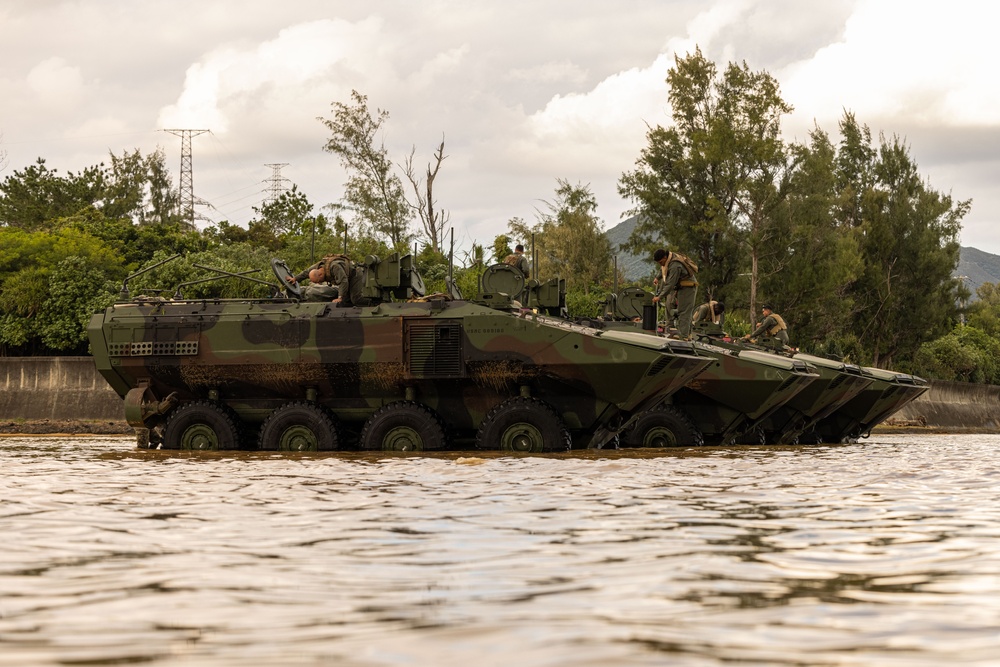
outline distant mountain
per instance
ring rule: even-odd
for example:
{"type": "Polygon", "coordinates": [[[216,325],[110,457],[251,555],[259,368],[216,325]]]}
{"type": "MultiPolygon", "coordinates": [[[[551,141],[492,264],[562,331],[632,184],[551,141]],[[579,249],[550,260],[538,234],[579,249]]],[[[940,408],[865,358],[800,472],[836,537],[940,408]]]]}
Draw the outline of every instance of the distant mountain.
{"type": "Polygon", "coordinates": [[[964,277],[965,283],[973,295],[972,300],[976,299],[975,293],[977,288],[985,282],[1000,283],[1000,255],[990,254],[972,247],[961,247],[960,252],[960,259],[959,264],[953,275],[957,277],[964,277]]]}
{"type": "MultiPolygon", "coordinates": [[[[972,247],[961,247],[960,252],[960,261],[953,275],[957,277],[964,277],[966,285],[973,295],[971,300],[975,300],[976,289],[985,282],[1000,283],[1000,255],[991,254],[972,247]]],[[[651,258],[630,253],[621,249],[622,244],[626,243],[638,223],[638,216],[633,216],[623,221],[605,233],[611,243],[613,252],[617,252],[619,268],[627,281],[634,281],[652,275],[656,268],[651,258]]]]}
{"type": "Polygon", "coordinates": [[[605,233],[611,244],[613,253],[617,253],[618,266],[627,281],[635,281],[654,274],[656,267],[651,258],[633,254],[620,248],[626,242],[638,223],[638,216],[633,216],[623,221],[605,233]]]}

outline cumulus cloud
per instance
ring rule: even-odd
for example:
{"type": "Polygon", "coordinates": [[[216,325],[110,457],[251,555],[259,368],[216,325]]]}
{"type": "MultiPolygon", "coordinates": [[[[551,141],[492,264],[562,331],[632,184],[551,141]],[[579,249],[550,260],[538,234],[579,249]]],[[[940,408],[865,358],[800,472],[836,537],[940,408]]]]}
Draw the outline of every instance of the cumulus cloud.
{"type": "Polygon", "coordinates": [[[1000,50],[993,34],[993,12],[989,3],[958,1],[944,5],[937,3],[868,0],[860,3],[846,24],[842,40],[820,48],[811,58],[791,65],[779,74],[786,97],[802,116],[817,119],[822,126],[836,121],[844,107],[856,113],[860,119],[906,117],[923,124],[961,126],[1000,123],[1000,90],[992,83],[1000,50]]]}
{"type": "Polygon", "coordinates": [[[261,104],[273,103],[274,99],[283,97],[289,106],[295,105],[297,97],[309,83],[319,83],[333,69],[340,69],[342,77],[347,78],[369,72],[373,61],[366,56],[377,42],[382,23],[376,17],[353,23],[341,20],[320,20],[297,25],[281,30],[276,38],[249,49],[226,47],[215,50],[188,68],[183,89],[176,103],[161,110],[159,121],[163,127],[204,127],[223,134],[229,128],[234,114],[246,114],[255,103],[254,94],[267,88],[269,100],[262,100],[261,104]]]}

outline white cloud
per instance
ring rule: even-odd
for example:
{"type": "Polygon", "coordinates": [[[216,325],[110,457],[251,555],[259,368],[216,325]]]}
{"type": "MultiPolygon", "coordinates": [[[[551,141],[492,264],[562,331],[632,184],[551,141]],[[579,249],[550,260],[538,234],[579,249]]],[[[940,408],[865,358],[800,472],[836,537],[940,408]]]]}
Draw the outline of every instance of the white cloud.
{"type": "Polygon", "coordinates": [[[276,38],[249,49],[222,47],[210,53],[201,61],[188,68],[183,89],[176,103],[161,110],[159,123],[164,127],[200,127],[223,133],[230,127],[233,115],[252,115],[256,94],[267,87],[269,100],[260,100],[261,105],[273,102],[282,95],[287,106],[294,107],[301,89],[323,84],[323,79],[334,69],[340,69],[340,77],[359,77],[371,68],[372,60],[368,57],[378,40],[382,21],[372,18],[355,23],[339,20],[320,20],[297,25],[281,30],[276,38]]]}
{"type": "Polygon", "coordinates": [[[793,64],[779,74],[786,99],[796,107],[797,115],[816,119],[823,126],[836,122],[845,107],[856,114],[862,122],[903,116],[919,123],[961,126],[1000,122],[1000,90],[995,84],[995,64],[1000,58],[1000,50],[993,34],[994,15],[991,3],[971,2],[935,3],[868,0],[860,3],[846,25],[842,41],[820,48],[811,59],[793,64]]]}
{"type": "Polygon", "coordinates": [[[37,64],[27,75],[27,82],[30,89],[41,98],[47,102],[52,102],[57,100],[72,101],[80,96],[83,88],[83,77],[79,68],[68,64],[62,57],[52,57],[37,64]]]}

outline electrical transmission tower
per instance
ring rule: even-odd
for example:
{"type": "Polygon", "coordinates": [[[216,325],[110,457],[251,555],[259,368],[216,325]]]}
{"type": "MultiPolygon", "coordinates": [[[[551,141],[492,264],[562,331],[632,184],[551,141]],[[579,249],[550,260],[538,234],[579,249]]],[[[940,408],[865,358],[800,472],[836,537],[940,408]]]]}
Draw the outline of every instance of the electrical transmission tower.
{"type": "Polygon", "coordinates": [[[165,132],[181,137],[181,161],[179,193],[182,219],[186,220],[191,227],[195,228],[195,215],[194,206],[196,202],[193,189],[193,176],[191,138],[210,131],[210,130],[173,129],[164,129],[165,132]]]}
{"type": "Polygon", "coordinates": [[[288,188],[284,185],[290,181],[281,176],[281,168],[288,165],[288,163],[271,163],[263,165],[272,168],[272,176],[268,181],[269,185],[268,192],[268,196],[265,198],[264,205],[273,204],[288,188]]]}

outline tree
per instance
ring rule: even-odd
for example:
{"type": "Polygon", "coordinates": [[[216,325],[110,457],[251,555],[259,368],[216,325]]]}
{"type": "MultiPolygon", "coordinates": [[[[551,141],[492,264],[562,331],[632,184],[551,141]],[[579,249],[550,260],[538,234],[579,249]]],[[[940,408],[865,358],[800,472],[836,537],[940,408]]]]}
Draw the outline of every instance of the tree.
{"type": "Polygon", "coordinates": [[[835,214],[837,209],[836,150],[826,133],[816,127],[810,134],[808,144],[794,144],[788,148],[791,156],[786,198],[774,213],[775,223],[771,228],[771,253],[765,260],[761,278],[761,288],[776,304],[786,321],[793,323],[794,340],[798,345],[815,349],[832,339],[841,337],[852,312],[851,287],[862,270],[857,230],[848,225],[840,224],[835,214]]]}
{"type": "Polygon", "coordinates": [[[977,328],[989,335],[995,337],[1000,335],[1000,285],[987,282],[976,288],[977,300],[968,306],[966,314],[966,322],[969,326],[977,328]]]}
{"type": "Polygon", "coordinates": [[[324,215],[312,215],[313,206],[305,195],[293,184],[292,188],[275,199],[253,209],[257,217],[248,224],[247,240],[260,246],[269,248],[274,251],[280,250],[291,236],[307,236],[311,242],[318,236],[322,237],[327,231],[328,221],[324,215]]]}
{"type": "Polygon", "coordinates": [[[89,167],[79,174],[68,172],[66,176],[59,175],[57,170],[49,170],[44,159],[39,158],[36,163],[7,177],[0,186],[0,225],[33,231],[49,229],[53,220],[73,215],[88,207],[96,205],[102,201],[106,186],[107,172],[103,165],[89,167]]]}
{"type": "Polygon", "coordinates": [[[379,108],[373,117],[367,106],[367,97],[352,89],[353,106],[339,102],[333,103],[333,119],[318,118],[333,134],[323,149],[337,155],[348,173],[344,198],[349,207],[378,233],[387,237],[391,245],[398,249],[406,248],[411,237],[408,231],[411,207],[404,195],[402,181],[392,171],[393,164],[383,143],[378,137],[389,114],[379,108]]]}
{"type": "Polygon", "coordinates": [[[520,219],[512,219],[509,224],[512,236],[529,240],[534,233],[535,245],[531,252],[538,257],[538,266],[531,268],[540,280],[555,277],[566,278],[567,291],[578,290],[588,295],[594,284],[611,281],[611,246],[601,227],[601,220],[596,216],[597,203],[589,187],[581,184],[571,185],[567,180],[557,179],[556,200],[546,203],[546,211],[539,212],[537,225],[530,228],[520,219]]]}
{"type": "MultiPolygon", "coordinates": [[[[861,255],[864,267],[853,289],[854,304],[853,323],[854,333],[875,365],[889,367],[897,356],[911,360],[923,342],[945,334],[957,320],[959,299],[963,298],[964,286],[952,274],[959,260],[961,221],[971,206],[971,200],[954,202],[950,196],[934,191],[922,179],[905,143],[897,137],[886,139],[883,135],[871,166],[869,184],[865,185],[867,174],[845,191],[861,193],[856,199],[860,216],[855,216],[861,235],[861,255]]],[[[843,124],[848,148],[854,152],[853,137],[870,137],[867,128],[858,129],[852,118],[846,117],[843,124]]],[[[865,156],[873,155],[861,141],[860,149],[865,156]]],[[[842,182],[849,182],[849,175],[845,175],[842,182]]]]}
{"type": "Polygon", "coordinates": [[[169,169],[166,164],[165,154],[162,148],[158,147],[156,151],[147,158],[148,176],[148,204],[143,213],[139,224],[163,224],[171,222],[180,222],[182,218],[180,212],[180,197],[178,191],[173,188],[169,169]]]}
{"type": "Polygon", "coordinates": [[[422,179],[416,175],[413,165],[415,146],[405,164],[405,173],[414,191],[416,203],[413,207],[417,212],[430,245],[435,252],[440,252],[449,217],[448,213],[437,208],[433,193],[433,186],[443,160],[448,156],[443,155],[444,145],[444,138],[434,154],[435,159],[433,168],[428,164],[425,175],[422,179]]]}
{"type": "Polygon", "coordinates": [[[675,65],[667,77],[673,124],[670,128],[656,126],[647,132],[647,146],[643,149],[634,171],[622,175],[618,187],[620,195],[637,203],[630,213],[639,215],[639,221],[627,245],[632,251],[650,254],[655,248],[664,246],[691,256],[700,267],[699,280],[709,296],[721,299],[740,271],[741,246],[747,235],[734,223],[738,214],[737,202],[754,165],[743,163],[749,149],[737,150],[732,140],[752,138],[755,119],[764,118],[777,101],[765,91],[754,89],[762,78],[748,74],[745,66],[730,65],[722,82],[718,80],[716,67],[697,50],[688,57],[675,56],[675,65]]]}
{"type": "Polygon", "coordinates": [[[125,273],[120,252],[97,239],[76,229],[64,228],[52,233],[39,231],[31,232],[14,228],[0,228],[0,348],[5,353],[20,353],[85,352],[85,325],[94,311],[112,300],[125,273]]]}

